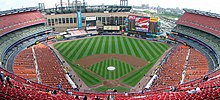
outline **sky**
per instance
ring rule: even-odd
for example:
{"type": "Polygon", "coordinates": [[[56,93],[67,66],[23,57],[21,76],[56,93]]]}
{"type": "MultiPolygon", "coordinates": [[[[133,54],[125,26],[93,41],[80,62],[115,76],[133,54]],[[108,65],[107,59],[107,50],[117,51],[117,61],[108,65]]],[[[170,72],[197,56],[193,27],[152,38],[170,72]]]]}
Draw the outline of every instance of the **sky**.
{"type": "MultiPolygon", "coordinates": [[[[148,4],[151,6],[157,7],[158,6],[166,8],[177,8],[175,7],[184,8],[194,9],[198,10],[207,11],[220,14],[220,0],[129,0],[128,5],[131,6],[135,5],[148,4]]],[[[55,3],[57,3],[61,0],[0,0],[0,5],[1,3],[0,10],[1,11],[13,9],[25,7],[31,7],[38,6],[38,3],[45,3],[46,8],[51,8],[55,7],[55,3]]],[[[120,0],[84,0],[90,5],[99,5],[103,4],[108,5],[112,5],[116,4],[118,5],[120,4],[120,0]]],[[[63,2],[67,2],[68,0],[63,0],[63,2]]],[[[71,1],[76,1],[74,0],[69,0],[71,1]]],[[[84,1],[82,0],[77,0],[80,1],[84,1]]]]}

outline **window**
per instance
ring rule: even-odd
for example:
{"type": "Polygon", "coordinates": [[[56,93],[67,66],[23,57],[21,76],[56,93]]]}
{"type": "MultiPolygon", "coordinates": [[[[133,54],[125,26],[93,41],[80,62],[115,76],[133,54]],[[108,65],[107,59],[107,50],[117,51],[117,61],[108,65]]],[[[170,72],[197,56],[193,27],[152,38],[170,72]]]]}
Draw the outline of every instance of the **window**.
{"type": "Polygon", "coordinates": [[[102,17],[102,23],[105,24],[105,17],[102,17]]]}
{"type": "Polygon", "coordinates": [[[113,16],[111,17],[110,17],[109,21],[110,19],[110,25],[115,25],[115,21],[113,16]]]}
{"type": "Polygon", "coordinates": [[[63,23],[61,22],[61,18],[59,18],[59,24],[63,23]]]}
{"type": "Polygon", "coordinates": [[[63,25],[64,24],[66,23],[65,18],[62,18],[63,25]]]}
{"type": "Polygon", "coordinates": [[[127,17],[123,17],[122,21],[122,25],[124,25],[124,21],[126,18],[127,17]]]}
{"type": "Polygon", "coordinates": [[[51,22],[51,19],[47,19],[48,23],[51,22]]]}
{"type": "Polygon", "coordinates": [[[110,17],[107,17],[107,25],[111,24],[110,23],[110,17]]]}
{"type": "Polygon", "coordinates": [[[54,19],[51,19],[52,25],[53,27],[54,25],[54,19]]]}
{"type": "Polygon", "coordinates": [[[73,18],[70,18],[70,23],[73,23],[73,18]]]}
{"type": "Polygon", "coordinates": [[[66,23],[69,23],[69,18],[66,18],[66,23]]]}
{"type": "Polygon", "coordinates": [[[55,22],[57,25],[58,23],[58,19],[56,17],[55,22]]]}
{"type": "Polygon", "coordinates": [[[123,25],[122,16],[120,16],[119,19],[118,23],[119,25],[123,25]]]}
{"type": "Polygon", "coordinates": [[[115,24],[115,25],[119,25],[118,21],[119,22],[118,16],[115,16],[115,22],[114,20],[115,24]]]}
{"type": "Polygon", "coordinates": [[[51,19],[47,19],[49,27],[50,25],[51,27],[51,19]]]}
{"type": "Polygon", "coordinates": [[[101,17],[98,17],[98,21],[102,22],[101,21],[101,17]]]}
{"type": "Polygon", "coordinates": [[[74,17],[74,23],[77,23],[76,17],[74,17]]]}

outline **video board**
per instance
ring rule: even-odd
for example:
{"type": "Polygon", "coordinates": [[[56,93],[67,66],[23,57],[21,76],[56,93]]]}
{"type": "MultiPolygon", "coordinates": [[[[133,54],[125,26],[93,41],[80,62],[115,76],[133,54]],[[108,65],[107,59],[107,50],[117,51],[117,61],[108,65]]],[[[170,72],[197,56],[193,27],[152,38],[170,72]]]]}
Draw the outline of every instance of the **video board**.
{"type": "Polygon", "coordinates": [[[148,17],[144,17],[136,16],[135,23],[135,31],[144,32],[149,32],[149,23],[150,25],[149,21],[150,23],[150,18],[148,17]]]}

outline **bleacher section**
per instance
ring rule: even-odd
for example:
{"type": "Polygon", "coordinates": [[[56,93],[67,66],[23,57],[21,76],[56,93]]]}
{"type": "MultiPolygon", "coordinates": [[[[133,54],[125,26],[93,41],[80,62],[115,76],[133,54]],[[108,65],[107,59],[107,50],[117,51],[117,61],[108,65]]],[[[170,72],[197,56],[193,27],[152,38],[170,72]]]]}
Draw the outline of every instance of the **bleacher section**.
{"type": "Polygon", "coordinates": [[[35,82],[39,82],[37,80],[36,70],[34,62],[34,58],[33,56],[32,49],[30,48],[28,48],[24,50],[19,53],[16,57],[14,61],[13,68],[13,73],[17,75],[30,80],[35,82]]]}
{"type": "Polygon", "coordinates": [[[180,25],[183,25],[192,27],[197,29],[202,30],[206,32],[211,33],[219,37],[220,37],[220,28],[219,23],[220,25],[220,19],[219,15],[211,13],[193,10],[189,10],[185,9],[186,12],[182,15],[176,23],[180,25]],[[217,16],[212,16],[212,15],[216,15],[217,16]]]}
{"type": "Polygon", "coordinates": [[[71,88],[69,84],[68,83],[68,82],[64,75],[65,74],[64,71],[56,58],[53,54],[51,50],[46,45],[40,44],[35,46],[34,45],[34,49],[37,62],[40,75],[40,77],[42,84],[47,84],[47,85],[56,87],[59,82],[61,82],[61,87],[66,89],[67,88],[71,88]]]}
{"type": "Polygon", "coordinates": [[[184,81],[187,82],[191,80],[193,80],[197,78],[203,77],[204,75],[208,73],[208,62],[206,58],[198,51],[194,49],[190,49],[190,53],[187,66],[185,70],[186,72],[185,76],[184,81]]]}
{"type": "Polygon", "coordinates": [[[39,23],[44,23],[46,22],[45,18],[41,15],[41,13],[36,10],[34,11],[21,12],[19,13],[11,14],[3,16],[0,16],[0,22],[1,20],[0,27],[0,36],[1,36],[8,33],[21,28],[27,27],[32,25],[41,24],[39,23]]]}
{"type": "Polygon", "coordinates": [[[186,58],[188,51],[188,47],[186,46],[181,45],[177,47],[169,57],[165,63],[160,67],[158,72],[157,73],[158,78],[155,81],[151,87],[151,89],[156,89],[161,87],[162,88],[169,86],[173,86],[178,84],[182,78],[182,73],[184,69],[185,61],[186,63],[186,58]]]}

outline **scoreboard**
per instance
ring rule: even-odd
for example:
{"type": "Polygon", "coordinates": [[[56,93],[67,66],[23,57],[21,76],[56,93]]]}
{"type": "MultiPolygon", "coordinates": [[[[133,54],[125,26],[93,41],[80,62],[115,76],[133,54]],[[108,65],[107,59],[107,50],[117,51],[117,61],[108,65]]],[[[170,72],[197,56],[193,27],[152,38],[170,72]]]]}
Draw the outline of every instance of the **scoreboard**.
{"type": "Polygon", "coordinates": [[[128,31],[132,32],[133,31],[134,33],[139,32],[150,34],[156,34],[160,28],[157,28],[161,26],[159,25],[158,24],[158,18],[156,17],[147,17],[143,16],[129,15],[128,17],[127,28],[128,26],[128,31]]]}

